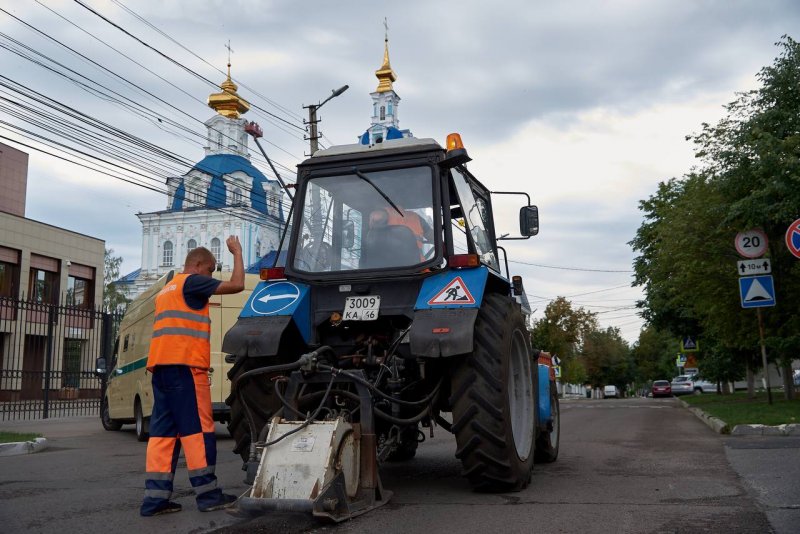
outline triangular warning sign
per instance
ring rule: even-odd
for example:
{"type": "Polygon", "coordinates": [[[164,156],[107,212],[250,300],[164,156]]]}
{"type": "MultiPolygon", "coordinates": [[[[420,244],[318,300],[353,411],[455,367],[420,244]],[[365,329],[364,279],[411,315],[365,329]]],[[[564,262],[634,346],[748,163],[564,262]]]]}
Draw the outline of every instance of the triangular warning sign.
{"type": "Polygon", "coordinates": [[[745,296],[744,301],[745,302],[768,300],[773,300],[774,297],[769,293],[759,281],[760,280],[755,279],[752,283],[745,296]]]}
{"type": "Polygon", "coordinates": [[[429,305],[448,305],[452,304],[461,305],[474,304],[475,300],[468,289],[461,277],[457,276],[428,302],[429,305]]]}

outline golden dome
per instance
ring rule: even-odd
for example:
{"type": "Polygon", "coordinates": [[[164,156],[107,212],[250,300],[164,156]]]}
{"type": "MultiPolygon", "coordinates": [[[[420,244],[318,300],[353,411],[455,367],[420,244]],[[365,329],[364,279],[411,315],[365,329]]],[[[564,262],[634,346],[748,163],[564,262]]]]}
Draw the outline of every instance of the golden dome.
{"type": "Polygon", "coordinates": [[[380,82],[376,90],[378,93],[393,91],[392,82],[396,81],[397,77],[396,73],[391,68],[389,59],[388,42],[388,38],[385,38],[385,47],[383,63],[379,69],[374,73],[380,82]]]}
{"type": "Polygon", "coordinates": [[[209,95],[208,100],[208,105],[220,114],[228,118],[236,119],[242,114],[247,112],[251,105],[237,94],[238,87],[232,80],[230,76],[230,62],[228,65],[228,72],[226,80],[219,85],[223,92],[209,95]]]}

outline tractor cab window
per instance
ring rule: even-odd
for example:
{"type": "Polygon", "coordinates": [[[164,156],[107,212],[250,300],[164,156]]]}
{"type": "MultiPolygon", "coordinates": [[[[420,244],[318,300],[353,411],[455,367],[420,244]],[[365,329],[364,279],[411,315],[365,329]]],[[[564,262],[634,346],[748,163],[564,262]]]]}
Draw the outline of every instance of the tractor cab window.
{"type": "MultiPolygon", "coordinates": [[[[461,219],[458,223],[463,226],[463,231],[468,233],[474,245],[476,253],[480,256],[481,262],[495,270],[499,270],[499,265],[494,248],[493,237],[491,233],[492,223],[488,206],[488,201],[480,190],[472,187],[461,170],[455,168],[452,172],[452,178],[460,203],[460,211],[461,219]]],[[[456,232],[454,227],[453,236],[456,232]]]]}
{"type": "Polygon", "coordinates": [[[309,180],[305,189],[295,237],[292,264],[294,270],[312,273],[411,267],[428,263],[435,255],[432,168],[425,166],[402,169],[367,171],[356,169],[350,174],[316,177],[309,180]]]}

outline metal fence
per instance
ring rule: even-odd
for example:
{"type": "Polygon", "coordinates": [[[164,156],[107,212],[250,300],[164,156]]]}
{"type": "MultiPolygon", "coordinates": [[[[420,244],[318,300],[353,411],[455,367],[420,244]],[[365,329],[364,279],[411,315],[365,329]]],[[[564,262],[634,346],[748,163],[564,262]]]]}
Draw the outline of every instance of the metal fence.
{"type": "Polygon", "coordinates": [[[94,373],[96,357],[105,356],[109,362],[122,313],[109,313],[96,309],[38,302],[32,299],[0,297],[0,420],[32,419],[86,415],[99,415],[100,399],[104,381],[94,373]]]}

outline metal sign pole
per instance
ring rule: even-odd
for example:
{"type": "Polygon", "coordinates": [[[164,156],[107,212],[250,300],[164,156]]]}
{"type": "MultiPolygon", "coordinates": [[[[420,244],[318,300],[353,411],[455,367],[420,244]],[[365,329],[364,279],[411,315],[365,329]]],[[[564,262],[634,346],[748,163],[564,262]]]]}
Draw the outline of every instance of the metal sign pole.
{"type": "Polygon", "coordinates": [[[762,363],[765,377],[768,400],[768,405],[773,405],[770,385],[770,380],[767,361],[767,358],[764,340],[763,326],[762,319],[761,310],[760,306],[757,310],[757,314],[761,349],[762,363]]]}

